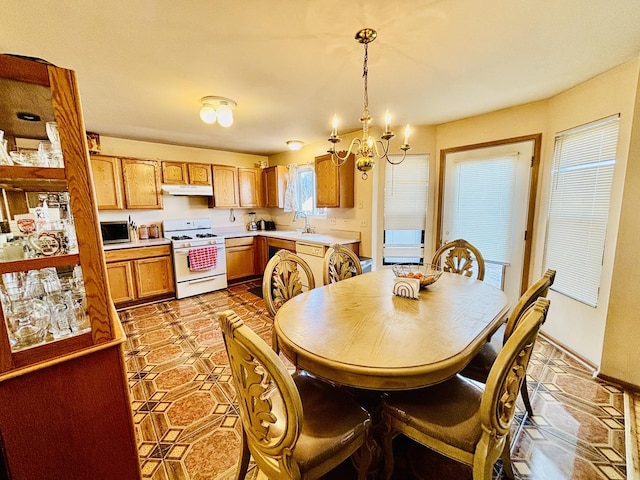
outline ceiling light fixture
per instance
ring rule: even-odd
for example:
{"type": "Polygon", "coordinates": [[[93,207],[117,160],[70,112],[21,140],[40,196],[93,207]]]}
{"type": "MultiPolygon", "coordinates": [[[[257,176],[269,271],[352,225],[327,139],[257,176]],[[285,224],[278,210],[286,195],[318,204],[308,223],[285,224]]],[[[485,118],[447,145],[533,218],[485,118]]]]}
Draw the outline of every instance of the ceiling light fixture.
{"type": "Polygon", "coordinates": [[[202,121],[208,124],[212,124],[217,121],[222,127],[228,127],[232,125],[234,120],[233,115],[233,111],[238,104],[234,101],[225,97],[215,96],[206,96],[201,99],[202,107],[200,111],[200,117],[202,121]]]}
{"type": "Polygon", "coordinates": [[[305,142],[303,142],[299,140],[290,140],[286,142],[286,143],[289,149],[293,151],[297,151],[301,149],[304,143],[305,142]]]}
{"type": "Polygon", "coordinates": [[[385,130],[380,140],[375,140],[370,136],[368,131],[371,120],[368,103],[368,44],[374,41],[377,37],[377,32],[369,27],[356,32],[355,39],[364,46],[364,62],[363,67],[364,89],[364,108],[360,120],[362,124],[362,137],[353,139],[346,153],[340,155],[336,150],[336,143],[341,141],[337,131],[338,120],[335,114],[332,123],[332,131],[328,141],[331,142],[331,147],[328,151],[331,155],[332,162],[337,166],[342,166],[355,147],[356,163],[356,168],[362,172],[362,178],[366,180],[368,176],[367,172],[372,169],[375,163],[375,158],[384,159],[392,164],[399,164],[405,159],[407,151],[411,148],[408,142],[410,129],[408,124],[404,132],[404,141],[400,149],[403,153],[402,158],[393,162],[388,156],[390,140],[396,136],[390,129],[390,115],[387,109],[385,116],[385,130]]]}

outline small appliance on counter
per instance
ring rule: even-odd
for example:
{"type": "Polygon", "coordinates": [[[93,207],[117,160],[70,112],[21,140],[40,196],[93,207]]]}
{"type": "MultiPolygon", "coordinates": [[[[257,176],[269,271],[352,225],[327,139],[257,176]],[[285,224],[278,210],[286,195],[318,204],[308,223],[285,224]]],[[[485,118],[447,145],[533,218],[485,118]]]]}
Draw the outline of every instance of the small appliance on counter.
{"type": "Polygon", "coordinates": [[[268,231],[272,231],[276,230],[275,222],[273,221],[265,221],[265,226],[264,230],[268,231]]]}
{"type": "Polygon", "coordinates": [[[250,212],[248,213],[249,217],[249,221],[247,225],[247,230],[252,231],[257,231],[259,228],[254,216],[256,216],[255,212],[250,212]]]}

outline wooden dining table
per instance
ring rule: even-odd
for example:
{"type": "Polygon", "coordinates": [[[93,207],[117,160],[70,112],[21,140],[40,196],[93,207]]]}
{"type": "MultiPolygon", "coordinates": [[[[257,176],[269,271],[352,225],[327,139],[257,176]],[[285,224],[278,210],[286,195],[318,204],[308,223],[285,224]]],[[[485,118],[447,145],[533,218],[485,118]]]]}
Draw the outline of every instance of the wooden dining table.
{"type": "Polygon", "coordinates": [[[275,318],[275,329],[282,352],[299,368],[337,384],[372,390],[408,390],[435,384],[453,376],[462,369],[506,319],[510,302],[504,292],[484,282],[459,275],[445,272],[436,283],[421,290],[418,300],[393,295],[394,273],[389,267],[331,284],[318,287],[290,299],[278,311],[275,318]]]}

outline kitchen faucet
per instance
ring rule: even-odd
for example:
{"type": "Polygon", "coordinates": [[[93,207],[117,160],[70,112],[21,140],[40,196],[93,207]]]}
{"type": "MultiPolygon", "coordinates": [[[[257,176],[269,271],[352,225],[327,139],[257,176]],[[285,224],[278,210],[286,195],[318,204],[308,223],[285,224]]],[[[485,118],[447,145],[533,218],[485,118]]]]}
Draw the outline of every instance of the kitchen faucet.
{"type": "Polygon", "coordinates": [[[305,220],[305,226],[303,232],[306,233],[311,233],[311,228],[309,224],[309,220],[307,214],[304,212],[300,211],[296,211],[294,215],[294,221],[298,218],[303,217],[305,220]]]}

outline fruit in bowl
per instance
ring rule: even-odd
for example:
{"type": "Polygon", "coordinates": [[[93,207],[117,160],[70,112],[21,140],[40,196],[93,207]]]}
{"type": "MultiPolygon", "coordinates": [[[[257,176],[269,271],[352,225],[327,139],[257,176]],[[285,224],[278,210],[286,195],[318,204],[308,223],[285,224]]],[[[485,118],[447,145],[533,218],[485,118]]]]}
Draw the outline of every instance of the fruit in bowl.
{"type": "Polygon", "coordinates": [[[428,264],[421,265],[400,264],[391,266],[396,277],[417,278],[420,282],[420,287],[424,288],[435,283],[442,274],[442,268],[436,265],[428,264]]]}

